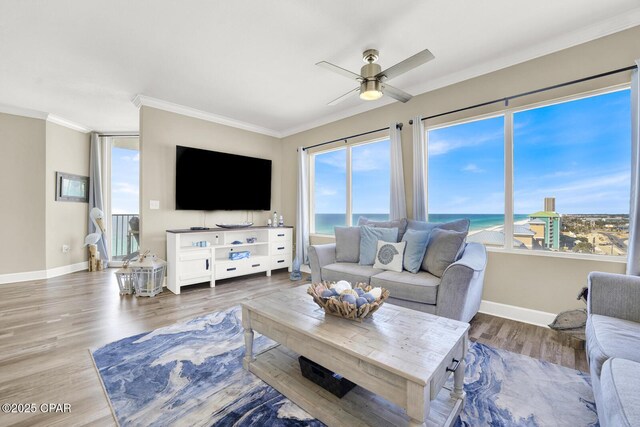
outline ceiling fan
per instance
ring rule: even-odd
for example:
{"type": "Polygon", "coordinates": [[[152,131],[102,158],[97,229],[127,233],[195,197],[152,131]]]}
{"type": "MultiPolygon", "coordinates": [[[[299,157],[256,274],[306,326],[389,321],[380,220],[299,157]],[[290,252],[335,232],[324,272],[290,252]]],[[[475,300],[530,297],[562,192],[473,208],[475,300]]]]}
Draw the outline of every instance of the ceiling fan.
{"type": "Polygon", "coordinates": [[[367,63],[361,68],[360,75],[325,61],[318,62],[317,65],[353,80],[359,81],[359,86],[352,90],[328,103],[328,105],[335,105],[358,92],[361,99],[369,101],[378,99],[385,94],[395,99],[404,103],[410,100],[413,96],[405,92],[386,83],[386,81],[405,73],[433,59],[434,55],[427,49],[424,50],[382,71],[380,65],[376,63],[379,57],[379,52],[375,49],[368,49],[363,52],[363,61],[367,63]]]}

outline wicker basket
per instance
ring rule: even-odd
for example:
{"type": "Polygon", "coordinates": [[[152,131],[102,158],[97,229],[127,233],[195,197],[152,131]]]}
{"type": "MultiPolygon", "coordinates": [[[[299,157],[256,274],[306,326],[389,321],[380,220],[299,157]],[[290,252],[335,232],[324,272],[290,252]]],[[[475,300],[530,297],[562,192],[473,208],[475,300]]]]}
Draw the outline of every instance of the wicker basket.
{"type": "MultiPolygon", "coordinates": [[[[364,304],[357,308],[355,304],[351,304],[341,301],[337,298],[325,298],[321,297],[322,292],[330,288],[334,282],[326,282],[319,284],[313,284],[308,288],[307,293],[312,296],[315,302],[327,313],[336,316],[352,320],[361,321],[365,318],[370,316],[382,306],[390,294],[388,290],[382,288],[382,293],[379,299],[371,303],[364,304]]],[[[367,292],[374,288],[364,283],[357,283],[354,287],[358,287],[367,292]]]]}

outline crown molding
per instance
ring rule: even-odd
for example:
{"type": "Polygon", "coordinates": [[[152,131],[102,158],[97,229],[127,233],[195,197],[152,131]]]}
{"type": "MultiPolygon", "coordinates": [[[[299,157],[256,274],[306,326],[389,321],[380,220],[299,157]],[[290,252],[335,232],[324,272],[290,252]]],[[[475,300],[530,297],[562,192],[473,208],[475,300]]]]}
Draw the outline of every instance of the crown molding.
{"type": "MultiPolygon", "coordinates": [[[[425,83],[414,85],[404,89],[416,96],[454,84],[493,72],[569,48],[640,25],[640,7],[608,19],[540,43],[523,50],[517,51],[494,60],[486,61],[482,63],[425,83]]],[[[380,101],[362,104],[334,114],[289,128],[281,131],[281,138],[286,137],[378,108],[382,107],[396,101],[392,99],[384,100],[384,96],[380,101]]]]}
{"type": "Polygon", "coordinates": [[[93,131],[91,129],[79,124],[56,115],[40,111],[4,104],[0,104],[0,113],[2,113],[19,116],[43,120],[63,126],[80,132],[87,133],[93,131]]]}
{"type": "Polygon", "coordinates": [[[66,119],[52,114],[47,114],[46,121],[77,131],[84,133],[88,133],[93,130],[82,125],[66,119]]]}
{"type": "Polygon", "coordinates": [[[138,108],[145,106],[171,112],[190,117],[249,131],[270,136],[277,138],[282,138],[282,134],[275,130],[227,117],[166,101],[140,94],[138,94],[132,99],[132,103],[138,108]]]}
{"type": "Polygon", "coordinates": [[[45,120],[47,119],[48,114],[44,112],[9,105],[5,104],[0,104],[0,113],[2,113],[19,116],[38,119],[45,120]]]}

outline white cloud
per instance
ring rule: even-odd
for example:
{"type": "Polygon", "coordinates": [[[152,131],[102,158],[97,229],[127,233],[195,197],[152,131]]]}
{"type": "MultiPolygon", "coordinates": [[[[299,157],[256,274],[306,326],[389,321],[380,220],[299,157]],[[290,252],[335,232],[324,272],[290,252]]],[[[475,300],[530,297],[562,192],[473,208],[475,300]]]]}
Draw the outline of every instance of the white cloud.
{"type": "Polygon", "coordinates": [[[337,194],[337,191],[333,189],[326,187],[320,186],[315,189],[315,191],[316,195],[328,197],[333,196],[337,194]]]}
{"type": "Polygon", "coordinates": [[[483,173],[486,171],[483,169],[479,168],[476,164],[470,163],[463,168],[461,170],[465,172],[479,173],[483,173]]]}
{"type": "Polygon", "coordinates": [[[599,213],[618,212],[628,208],[628,188],[630,180],[629,171],[618,171],[612,173],[604,174],[593,173],[590,177],[578,178],[564,182],[554,182],[552,186],[533,188],[535,183],[530,181],[527,189],[514,192],[515,213],[529,213],[543,209],[543,201],[545,197],[556,197],[556,210],[561,213],[599,213]]]}
{"type": "Polygon", "coordinates": [[[558,171],[553,173],[542,175],[542,178],[561,178],[569,176],[575,175],[576,171],[558,171]]]}
{"type": "Polygon", "coordinates": [[[140,158],[140,153],[138,152],[136,152],[136,154],[132,156],[123,156],[120,158],[124,161],[131,162],[139,162],[140,158]]]}
{"type": "Polygon", "coordinates": [[[122,193],[138,195],[139,191],[138,187],[126,182],[117,182],[113,184],[112,191],[115,194],[122,193]]]}
{"type": "Polygon", "coordinates": [[[495,132],[469,138],[457,139],[443,139],[431,138],[428,142],[428,148],[429,156],[436,156],[448,153],[448,152],[462,148],[482,145],[488,142],[494,142],[497,140],[503,141],[504,135],[502,130],[495,132]]]}

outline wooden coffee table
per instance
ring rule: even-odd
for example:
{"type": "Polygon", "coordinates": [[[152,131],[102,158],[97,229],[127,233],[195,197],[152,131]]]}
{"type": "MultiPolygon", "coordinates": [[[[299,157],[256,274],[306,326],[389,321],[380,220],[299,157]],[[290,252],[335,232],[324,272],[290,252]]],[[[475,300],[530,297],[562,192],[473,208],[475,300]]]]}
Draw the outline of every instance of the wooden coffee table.
{"type": "Polygon", "coordinates": [[[469,324],[393,305],[387,303],[368,319],[360,323],[325,314],[307,294],[307,285],[252,299],[242,304],[242,322],[244,329],[246,351],[243,366],[316,418],[330,426],[356,426],[373,425],[448,426],[453,424],[462,409],[464,398],[463,384],[469,324]],[[302,355],[360,385],[341,399],[301,376],[297,355],[302,355]],[[252,354],[254,330],[282,344],[256,355],[252,354]],[[453,371],[455,387],[451,390],[442,387],[453,371]]]}

